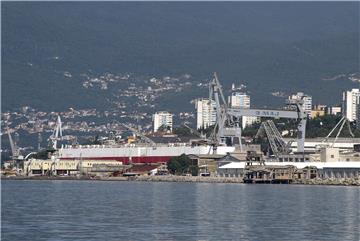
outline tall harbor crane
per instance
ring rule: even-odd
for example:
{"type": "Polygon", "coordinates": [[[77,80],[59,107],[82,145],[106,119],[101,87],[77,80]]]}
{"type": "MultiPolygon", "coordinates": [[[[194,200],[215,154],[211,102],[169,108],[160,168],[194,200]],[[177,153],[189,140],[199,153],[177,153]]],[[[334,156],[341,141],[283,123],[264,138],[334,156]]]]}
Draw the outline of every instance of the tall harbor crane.
{"type": "Polygon", "coordinates": [[[60,116],[58,116],[57,119],[56,124],[54,130],[52,134],[49,138],[51,142],[52,146],[52,148],[56,150],[57,148],[57,142],[60,140],[62,140],[62,124],[60,116]]]}
{"type": "MultiPolygon", "coordinates": [[[[9,140],[11,151],[11,156],[14,160],[19,158],[20,154],[20,149],[17,145],[17,140],[14,141],[12,138],[10,131],[8,129],[7,133],[8,133],[9,140]]],[[[14,134],[18,136],[18,134],[16,133],[14,134]]],[[[15,138],[18,139],[18,138],[19,137],[15,138]]]]}
{"type": "Polygon", "coordinates": [[[241,136],[242,131],[241,126],[241,116],[276,118],[284,118],[295,119],[299,121],[298,125],[297,140],[297,152],[304,152],[305,133],[306,125],[307,115],[302,106],[304,100],[289,100],[287,103],[289,110],[261,109],[239,108],[230,108],[228,107],[223,94],[222,87],[215,72],[214,76],[209,85],[209,102],[214,99],[216,104],[216,113],[217,119],[214,131],[214,138],[218,145],[224,145],[230,140],[231,144],[236,137],[239,141],[240,150],[242,151],[241,136]]]}

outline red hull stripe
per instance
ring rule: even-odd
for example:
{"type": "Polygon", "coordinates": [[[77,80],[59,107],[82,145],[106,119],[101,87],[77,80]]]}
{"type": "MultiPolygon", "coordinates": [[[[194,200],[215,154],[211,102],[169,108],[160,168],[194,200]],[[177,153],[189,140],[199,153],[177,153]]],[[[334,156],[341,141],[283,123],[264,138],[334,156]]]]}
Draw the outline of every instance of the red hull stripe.
{"type": "MultiPolygon", "coordinates": [[[[131,159],[132,163],[162,163],[167,162],[170,160],[171,156],[144,156],[140,157],[132,157],[131,159]]],[[[82,157],[83,160],[114,160],[123,162],[123,164],[129,164],[130,160],[129,161],[129,157],[82,157]]],[[[62,160],[75,160],[75,159],[79,160],[81,158],[79,157],[77,158],[59,158],[62,160]]]]}

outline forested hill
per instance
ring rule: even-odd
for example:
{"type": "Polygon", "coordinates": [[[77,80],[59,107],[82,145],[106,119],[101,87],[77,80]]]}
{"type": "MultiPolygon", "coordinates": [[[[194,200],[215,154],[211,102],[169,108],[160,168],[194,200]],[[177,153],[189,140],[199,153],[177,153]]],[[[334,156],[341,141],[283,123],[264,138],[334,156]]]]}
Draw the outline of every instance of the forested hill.
{"type": "MultiPolygon", "coordinates": [[[[255,105],[275,105],[284,102],[277,97],[271,96],[271,92],[281,92],[288,93],[302,90],[314,96],[314,101],[331,104],[340,102],[342,90],[359,86],[359,82],[348,78],[359,73],[359,2],[105,2],[2,2],[2,110],[9,110],[26,105],[45,110],[60,110],[71,107],[87,107],[106,108],[108,99],[112,96],[109,91],[91,90],[82,87],[84,75],[100,75],[106,73],[134,73],[139,75],[156,76],[191,74],[196,81],[208,78],[212,72],[217,71],[225,87],[229,88],[232,82],[246,84],[255,105]]],[[[185,107],[192,108],[188,99],[184,100],[184,95],[176,95],[166,103],[174,107],[181,100],[185,107]]]]}

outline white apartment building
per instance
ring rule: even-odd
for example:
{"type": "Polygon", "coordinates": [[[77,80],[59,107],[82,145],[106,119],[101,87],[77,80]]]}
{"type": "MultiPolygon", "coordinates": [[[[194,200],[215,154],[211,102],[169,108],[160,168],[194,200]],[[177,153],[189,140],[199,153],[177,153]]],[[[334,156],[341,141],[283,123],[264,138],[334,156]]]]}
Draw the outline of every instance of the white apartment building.
{"type": "Polygon", "coordinates": [[[250,96],[245,93],[238,92],[234,92],[228,97],[228,101],[229,107],[234,108],[250,108],[250,96]]]}
{"type": "Polygon", "coordinates": [[[359,97],[359,101],[357,105],[357,115],[356,128],[359,129],[360,129],[360,99],[359,97]]]}
{"type": "Polygon", "coordinates": [[[327,114],[330,115],[337,115],[342,113],[342,108],[339,106],[331,106],[327,108],[327,114]]]}
{"type": "MultiPolygon", "coordinates": [[[[228,98],[228,103],[230,108],[250,108],[250,96],[245,93],[239,92],[233,92],[228,98]]],[[[242,127],[243,129],[247,126],[251,125],[259,121],[259,117],[242,116],[242,127]]]]}
{"type": "Polygon", "coordinates": [[[170,131],[172,131],[173,127],[173,114],[170,113],[165,111],[160,111],[162,112],[156,112],[153,116],[153,122],[154,132],[157,132],[160,127],[164,125],[170,128],[170,131]]]}
{"type": "Polygon", "coordinates": [[[204,98],[200,99],[197,99],[195,103],[195,108],[197,111],[197,129],[204,128],[206,128],[210,126],[215,125],[216,121],[216,105],[215,101],[211,100],[210,102],[208,98],[204,98]]]}
{"type": "Polygon", "coordinates": [[[357,106],[360,101],[360,90],[358,89],[353,89],[350,91],[344,91],[343,94],[343,106],[342,110],[343,112],[343,116],[347,116],[346,117],[349,121],[353,121],[357,120],[357,106]]]}
{"type": "Polygon", "coordinates": [[[303,100],[303,106],[302,104],[303,109],[307,114],[308,117],[311,117],[312,105],[312,97],[303,93],[304,92],[298,92],[297,94],[289,96],[289,99],[294,100],[303,100]]]}

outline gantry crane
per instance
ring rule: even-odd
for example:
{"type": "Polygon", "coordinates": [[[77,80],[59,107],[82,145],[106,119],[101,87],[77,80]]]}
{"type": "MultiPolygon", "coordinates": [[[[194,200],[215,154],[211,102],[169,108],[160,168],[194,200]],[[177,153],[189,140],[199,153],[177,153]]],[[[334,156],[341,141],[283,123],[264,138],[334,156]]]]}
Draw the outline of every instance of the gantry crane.
{"type": "Polygon", "coordinates": [[[275,156],[278,156],[282,154],[289,154],[291,151],[288,143],[285,142],[277,128],[272,120],[267,120],[263,122],[262,123],[255,137],[255,138],[266,135],[270,145],[270,147],[272,151],[275,156]]]}
{"type": "Polygon", "coordinates": [[[300,122],[298,123],[297,144],[297,152],[304,152],[305,132],[306,127],[307,115],[302,106],[303,104],[303,100],[290,100],[286,103],[291,110],[260,109],[240,108],[229,108],[225,100],[221,85],[216,73],[214,73],[214,78],[210,81],[209,90],[209,102],[214,99],[216,104],[216,113],[217,119],[213,136],[218,145],[225,145],[229,138],[232,144],[235,137],[239,140],[240,149],[242,152],[241,136],[242,130],[240,125],[242,116],[277,118],[283,118],[296,119],[300,122]]]}

